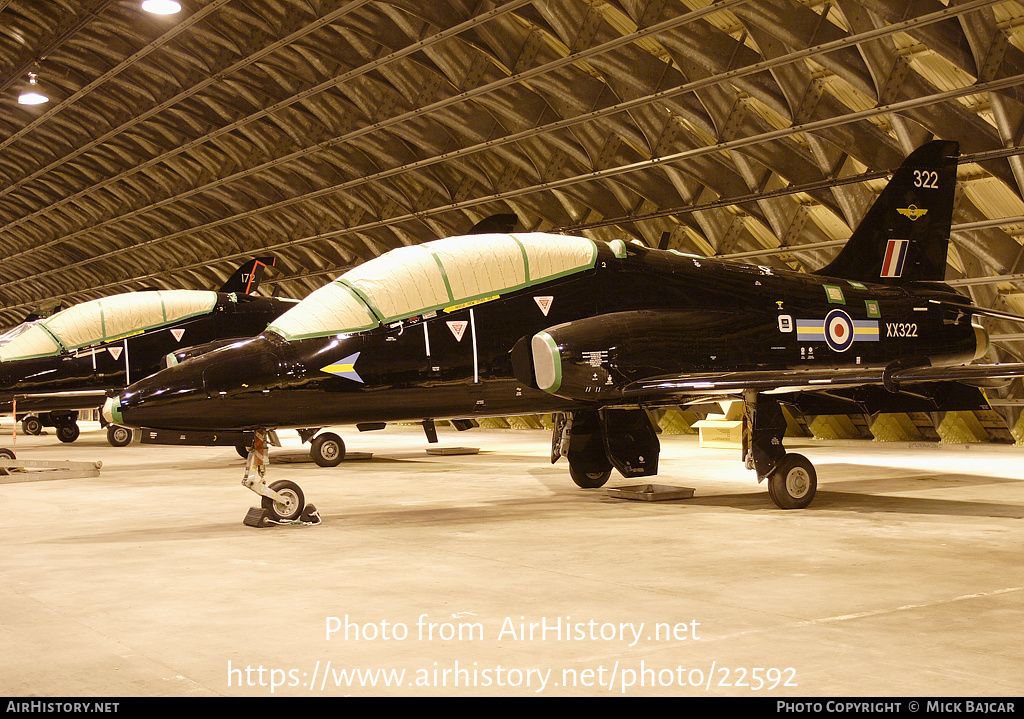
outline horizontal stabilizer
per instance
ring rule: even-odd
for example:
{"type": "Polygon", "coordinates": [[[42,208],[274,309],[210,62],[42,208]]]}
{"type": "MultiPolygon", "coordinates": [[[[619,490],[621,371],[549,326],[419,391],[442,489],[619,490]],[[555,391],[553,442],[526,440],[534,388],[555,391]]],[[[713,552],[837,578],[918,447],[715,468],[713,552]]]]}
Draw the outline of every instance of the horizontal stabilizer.
{"type": "Polygon", "coordinates": [[[954,308],[960,309],[966,314],[971,314],[989,317],[1024,324],[1024,316],[993,309],[979,307],[969,304],[965,304],[961,306],[953,305],[954,308]]]}

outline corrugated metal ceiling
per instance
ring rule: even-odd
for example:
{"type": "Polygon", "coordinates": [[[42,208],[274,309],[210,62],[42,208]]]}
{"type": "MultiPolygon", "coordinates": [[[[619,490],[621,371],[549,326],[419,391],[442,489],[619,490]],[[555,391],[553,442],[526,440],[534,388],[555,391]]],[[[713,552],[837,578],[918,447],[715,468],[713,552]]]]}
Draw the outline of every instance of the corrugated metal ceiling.
{"type": "MultiPolygon", "coordinates": [[[[33,306],[56,297],[69,304],[136,288],[216,287],[245,257],[272,252],[280,267],[268,281],[285,296],[302,297],[335,275],[390,248],[463,232],[485,215],[515,211],[526,229],[574,231],[597,238],[630,237],[691,252],[756,257],[758,262],[812,269],[827,262],[885,180],[848,181],[895,167],[910,150],[933,136],[958,140],[969,164],[962,165],[949,277],[984,305],[1021,311],[1024,286],[1024,167],[1019,153],[1024,132],[1024,4],[1004,1],[766,0],[483,0],[185,0],[182,13],[162,19],[141,11],[138,0],[0,0],[0,326],[16,323],[33,306]],[[16,101],[29,72],[36,72],[51,102],[27,108],[16,101]]],[[[999,358],[1024,357],[1024,343],[1009,338],[993,351],[999,358]]],[[[1022,331],[994,324],[996,335],[1022,331]]]]}

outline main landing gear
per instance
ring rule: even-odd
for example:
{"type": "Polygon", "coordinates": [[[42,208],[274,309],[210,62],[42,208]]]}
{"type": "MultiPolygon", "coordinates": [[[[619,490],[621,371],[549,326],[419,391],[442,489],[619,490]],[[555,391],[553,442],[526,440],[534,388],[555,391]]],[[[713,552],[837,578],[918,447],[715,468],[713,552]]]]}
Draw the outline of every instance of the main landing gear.
{"type": "MultiPolygon", "coordinates": [[[[344,459],[346,455],[346,449],[344,441],[336,433],[327,432],[316,436],[319,428],[297,429],[303,443],[310,443],[309,453],[311,458],[319,467],[334,467],[339,465],[344,459]]],[[[235,445],[236,450],[241,458],[247,459],[252,451],[252,445],[249,441],[235,445]]]]}
{"type": "MultiPolygon", "coordinates": [[[[607,482],[613,468],[627,478],[656,475],[660,446],[652,423],[643,408],[604,409],[555,414],[551,450],[552,464],[563,456],[568,458],[570,477],[581,488],[600,488],[607,482]]],[[[747,416],[744,425],[742,454],[747,467],[756,471],[759,482],[767,480],[769,497],[780,509],[800,509],[809,506],[815,496],[817,483],[815,468],[805,456],[785,451],[782,442],[786,429],[786,420],[778,400],[772,396],[749,391],[744,397],[747,416]]]]}
{"type": "Polygon", "coordinates": [[[261,507],[250,509],[243,523],[251,526],[264,527],[273,524],[319,524],[321,520],[314,505],[306,504],[303,492],[297,484],[289,480],[280,480],[268,485],[266,479],[266,469],[269,462],[269,430],[259,429],[254,431],[253,444],[248,454],[243,485],[261,496],[261,507]]]}
{"type": "Polygon", "coordinates": [[[117,447],[122,447],[127,446],[132,442],[133,436],[133,430],[125,426],[111,424],[107,426],[107,430],[106,434],[108,443],[112,446],[117,447]]]}
{"type": "Polygon", "coordinates": [[[568,460],[570,477],[577,486],[590,489],[602,487],[609,479],[613,468],[626,478],[642,477],[657,474],[660,444],[650,419],[643,408],[623,408],[580,411],[555,414],[551,451],[552,464],[564,455],[568,460]]]}
{"type": "Polygon", "coordinates": [[[30,435],[37,435],[41,434],[44,426],[53,426],[57,437],[61,442],[68,443],[74,442],[80,436],[80,429],[77,423],[78,411],[52,411],[35,415],[29,414],[21,418],[21,426],[24,433],[30,435]]]}
{"type": "Polygon", "coordinates": [[[337,434],[330,432],[318,434],[320,428],[309,428],[307,429],[299,429],[298,432],[303,443],[310,442],[310,456],[317,465],[323,467],[336,467],[344,460],[346,452],[345,442],[337,434]]]}
{"type": "Polygon", "coordinates": [[[747,419],[744,425],[743,452],[746,468],[756,470],[759,483],[767,478],[769,497],[780,509],[801,509],[809,506],[815,496],[817,483],[816,473],[811,462],[803,455],[787,452],[781,443],[786,429],[786,420],[778,400],[771,396],[753,392],[745,396],[747,419]]]}

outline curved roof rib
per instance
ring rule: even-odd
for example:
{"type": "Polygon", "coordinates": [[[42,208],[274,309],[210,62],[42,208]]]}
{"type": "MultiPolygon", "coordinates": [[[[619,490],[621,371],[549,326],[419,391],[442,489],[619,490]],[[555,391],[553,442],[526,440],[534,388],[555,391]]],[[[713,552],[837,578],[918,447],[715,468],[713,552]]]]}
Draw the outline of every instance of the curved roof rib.
{"type": "MultiPolygon", "coordinates": [[[[599,239],[629,237],[690,252],[758,258],[758,262],[811,270],[828,262],[900,159],[930,137],[958,140],[964,153],[949,275],[986,304],[1024,313],[1024,89],[1024,3],[1018,0],[918,1],[906,6],[875,0],[568,0],[564,2],[438,0],[427,4],[410,0],[185,0],[179,17],[155,19],[130,0],[9,0],[0,11],[0,327],[15,324],[34,306],[56,297],[68,305],[139,287],[187,287],[219,281],[241,257],[272,252],[284,260],[266,286],[300,298],[356,265],[397,247],[461,233],[487,214],[515,211],[526,230],[569,231],[599,239]],[[29,71],[35,71],[52,100],[38,107],[18,106],[16,97],[29,71]]],[[[994,353],[1024,357],[1024,346],[1007,328],[994,353]]]]}

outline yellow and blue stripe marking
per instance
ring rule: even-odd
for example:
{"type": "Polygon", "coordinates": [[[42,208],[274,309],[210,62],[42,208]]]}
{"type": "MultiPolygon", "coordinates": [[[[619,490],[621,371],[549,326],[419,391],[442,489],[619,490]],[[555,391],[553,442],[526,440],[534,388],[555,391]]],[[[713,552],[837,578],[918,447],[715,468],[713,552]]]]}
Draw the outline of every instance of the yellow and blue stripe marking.
{"type": "Polygon", "coordinates": [[[338,362],[326,366],[320,369],[325,372],[361,383],[365,383],[364,381],[355,370],[354,366],[358,358],[360,353],[357,352],[344,358],[338,362]]]}

